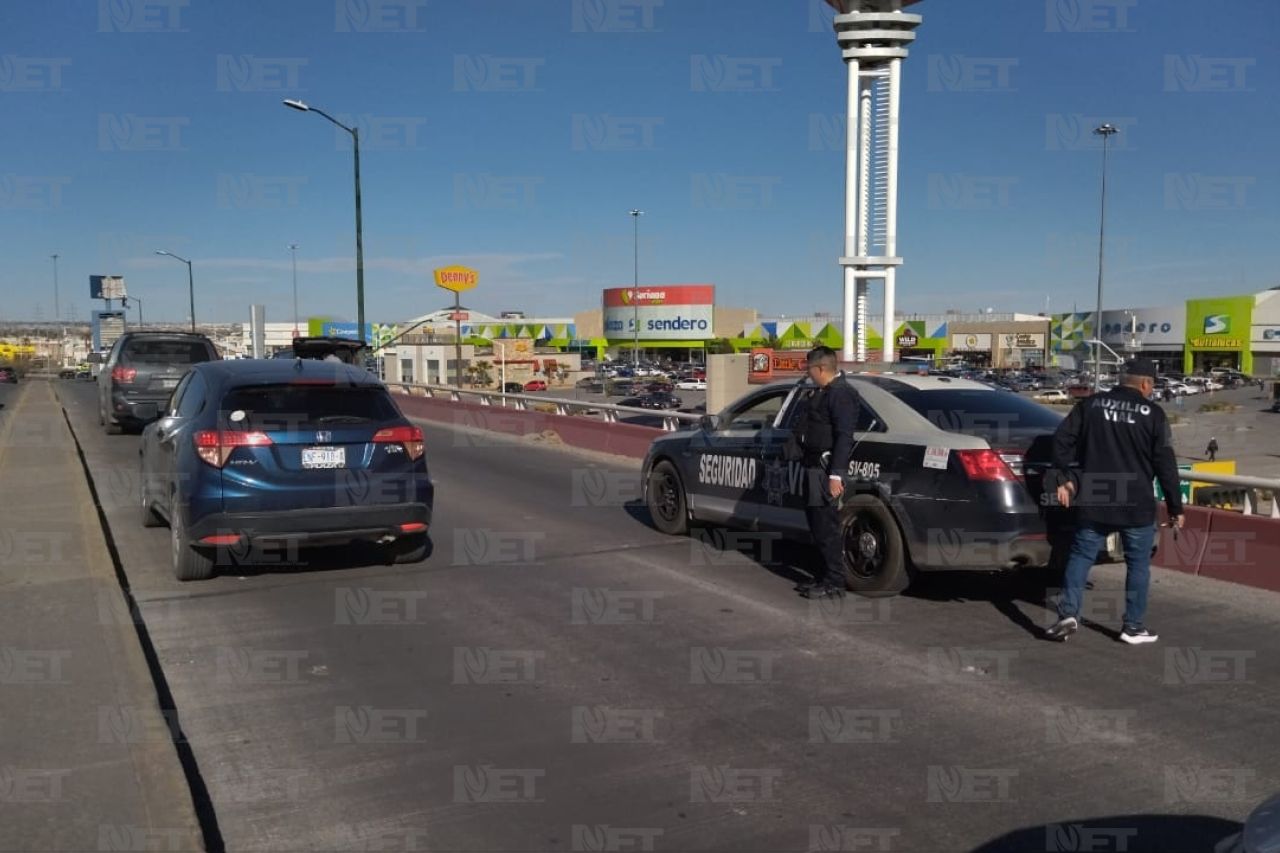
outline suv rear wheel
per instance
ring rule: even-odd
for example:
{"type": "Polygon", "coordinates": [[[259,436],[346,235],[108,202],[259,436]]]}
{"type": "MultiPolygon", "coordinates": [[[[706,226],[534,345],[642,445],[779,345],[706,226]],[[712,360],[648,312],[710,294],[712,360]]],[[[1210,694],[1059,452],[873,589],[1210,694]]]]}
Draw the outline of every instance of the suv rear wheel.
{"type": "Polygon", "coordinates": [[[173,569],[176,578],[181,581],[205,580],[213,576],[214,560],[207,552],[198,550],[192,546],[186,534],[181,518],[181,513],[175,509],[171,513],[171,549],[173,569]]]}

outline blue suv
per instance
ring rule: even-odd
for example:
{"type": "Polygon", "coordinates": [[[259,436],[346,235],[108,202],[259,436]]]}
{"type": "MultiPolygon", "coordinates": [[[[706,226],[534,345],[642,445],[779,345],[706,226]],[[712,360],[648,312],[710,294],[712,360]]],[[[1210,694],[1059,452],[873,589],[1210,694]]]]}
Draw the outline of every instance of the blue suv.
{"type": "Polygon", "coordinates": [[[284,545],[293,548],[367,541],[382,544],[396,563],[415,563],[427,557],[433,500],[422,430],[405,418],[382,383],[366,371],[346,364],[298,359],[211,361],[195,365],[181,380],[165,408],[143,432],[141,444],[141,513],[143,526],[154,527],[169,522],[173,569],[179,581],[207,579],[220,566],[238,565],[256,547],[284,545]]]}

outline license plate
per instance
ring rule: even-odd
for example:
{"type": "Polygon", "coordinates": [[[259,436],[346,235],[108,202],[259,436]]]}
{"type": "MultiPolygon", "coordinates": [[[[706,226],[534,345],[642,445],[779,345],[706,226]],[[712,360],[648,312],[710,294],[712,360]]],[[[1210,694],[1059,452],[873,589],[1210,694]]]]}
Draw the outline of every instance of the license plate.
{"type": "Polygon", "coordinates": [[[312,447],[302,449],[301,458],[301,466],[306,469],[328,469],[345,467],[345,447],[312,447]]]}
{"type": "Polygon", "coordinates": [[[165,389],[171,389],[176,388],[179,380],[175,378],[173,379],[161,379],[161,387],[165,389]]]}

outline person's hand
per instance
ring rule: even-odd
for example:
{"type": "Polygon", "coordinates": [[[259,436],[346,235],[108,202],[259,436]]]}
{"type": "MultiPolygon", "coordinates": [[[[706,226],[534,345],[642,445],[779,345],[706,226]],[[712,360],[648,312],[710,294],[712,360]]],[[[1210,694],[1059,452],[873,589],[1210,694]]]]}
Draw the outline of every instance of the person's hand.
{"type": "Polygon", "coordinates": [[[1186,518],[1185,514],[1179,514],[1171,518],[1171,523],[1175,528],[1180,529],[1184,528],[1186,518]]]}
{"type": "Polygon", "coordinates": [[[844,493],[844,484],[842,478],[828,478],[828,491],[832,499],[837,499],[844,493]]]}
{"type": "Polygon", "coordinates": [[[1074,490],[1071,483],[1061,485],[1057,487],[1057,498],[1060,505],[1067,509],[1070,505],[1071,497],[1074,490]]]}

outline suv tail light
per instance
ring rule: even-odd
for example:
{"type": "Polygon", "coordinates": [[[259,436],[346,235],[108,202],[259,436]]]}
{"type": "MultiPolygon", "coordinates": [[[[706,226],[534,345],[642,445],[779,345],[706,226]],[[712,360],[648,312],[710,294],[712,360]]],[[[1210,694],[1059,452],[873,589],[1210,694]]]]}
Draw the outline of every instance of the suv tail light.
{"type": "Polygon", "coordinates": [[[137,374],[137,369],[118,366],[112,369],[111,376],[112,380],[119,383],[130,384],[134,382],[137,374]]]}
{"type": "Polygon", "coordinates": [[[979,481],[1017,481],[1016,477],[1005,460],[999,453],[990,449],[980,449],[976,450],[958,450],[954,452],[962,464],[966,473],[970,480],[979,481]]]}
{"type": "Polygon", "coordinates": [[[217,468],[222,468],[233,450],[238,447],[246,447],[269,446],[273,444],[269,436],[262,432],[250,432],[227,430],[206,430],[196,432],[193,437],[196,451],[201,460],[217,468]]]}
{"type": "Polygon", "coordinates": [[[411,460],[415,461],[423,456],[425,444],[421,428],[414,426],[399,426],[379,430],[373,437],[373,443],[398,443],[402,445],[411,460]]]}

